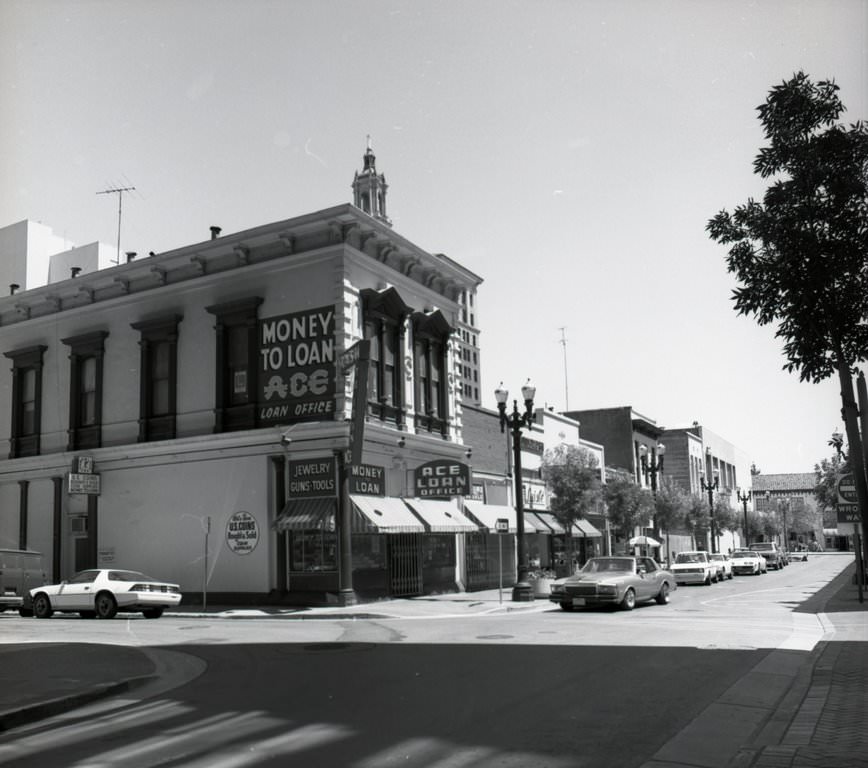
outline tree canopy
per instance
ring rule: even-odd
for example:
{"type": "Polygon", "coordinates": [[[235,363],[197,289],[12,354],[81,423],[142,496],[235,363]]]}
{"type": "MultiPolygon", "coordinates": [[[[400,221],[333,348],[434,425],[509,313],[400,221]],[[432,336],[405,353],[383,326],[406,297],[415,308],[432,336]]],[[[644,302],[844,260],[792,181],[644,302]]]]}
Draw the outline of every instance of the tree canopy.
{"type": "Polygon", "coordinates": [[[726,263],[739,282],[733,296],[737,313],[755,316],[760,326],[778,322],[776,336],[783,339],[787,371],[797,370],[802,380],[819,381],[830,377],[842,364],[850,368],[868,356],[868,131],[861,121],[846,127],[837,123],[844,110],[834,81],[813,82],[802,71],[772,89],[758,111],[768,145],[761,148],[754,162],[754,172],[772,181],[761,203],[751,199],[730,213],[722,209],[705,227],[714,241],[730,246],[726,263]]]}
{"type": "Polygon", "coordinates": [[[594,455],[586,449],[576,446],[561,445],[546,452],[542,462],[542,474],[551,495],[550,509],[560,523],[569,530],[575,521],[596,510],[602,495],[599,463],[594,455]]]}
{"type": "Polygon", "coordinates": [[[626,538],[630,537],[634,528],[640,525],[647,525],[653,512],[653,499],[650,492],[641,488],[626,474],[618,472],[613,474],[607,482],[604,493],[607,508],[607,512],[611,525],[626,538]]]}

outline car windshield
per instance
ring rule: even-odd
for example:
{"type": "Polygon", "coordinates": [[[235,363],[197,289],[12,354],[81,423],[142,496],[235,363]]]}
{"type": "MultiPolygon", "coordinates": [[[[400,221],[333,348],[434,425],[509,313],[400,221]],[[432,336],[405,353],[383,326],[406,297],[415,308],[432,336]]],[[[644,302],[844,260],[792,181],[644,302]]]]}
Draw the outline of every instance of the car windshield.
{"type": "Polygon", "coordinates": [[[738,550],[733,553],[733,558],[740,558],[751,557],[755,556],[755,553],[749,550],[738,550]]]}
{"type": "Polygon", "coordinates": [[[632,572],[634,569],[634,562],[632,558],[593,558],[581,569],[583,573],[618,572],[632,572]]]}
{"type": "Polygon", "coordinates": [[[676,563],[695,563],[706,562],[706,557],[704,553],[681,553],[676,556],[676,563]]]}
{"type": "Polygon", "coordinates": [[[725,555],[721,554],[711,554],[710,556],[709,554],[709,559],[716,561],[722,561],[726,559],[725,555]]]}
{"type": "Polygon", "coordinates": [[[749,545],[751,550],[759,551],[769,549],[771,548],[771,544],[761,543],[757,543],[749,545]]]}
{"type": "Polygon", "coordinates": [[[108,579],[112,581],[148,582],[156,582],[157,580],[140,572],[130,571],[121,571],[113,570],[108,572],[108,579]]]}

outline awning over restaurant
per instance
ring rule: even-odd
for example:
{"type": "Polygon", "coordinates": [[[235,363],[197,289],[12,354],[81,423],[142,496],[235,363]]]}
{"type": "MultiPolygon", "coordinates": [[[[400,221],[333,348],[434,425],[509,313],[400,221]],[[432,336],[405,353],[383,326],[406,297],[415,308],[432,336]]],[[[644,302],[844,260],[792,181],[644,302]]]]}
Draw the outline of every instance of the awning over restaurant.
{"type": "Polygon", "coordinates": [[[288,500],[272,526],[279,531],[322,530],[335,531],[336,499],[332,498],[314,498],[310,499],[288,500]]]}
{"type": "Polygon", "coordinates": [[[496,520],[501,519],[508,519],[509,533],[515,533],[517,529],[517,521],[515,508],[503,505],[489,505],[477,500],[465,499],[464,503],[465,509],[469,516],[483,528],[492,533],[496,533],[496,520]]]}
{"type": "Polygon", "coordinates": [[[354,533],[421,533],[425,531],[423,524],[414,515],[401,498],[368,496],[352,494],[350,498],[354,508],[353,522],[352,527],[354,533]]]}
{"type": "Polygon", "coordinates": [[[601,532],[587,520],[581,519],[574,523],[572,535],[574,536],[591,538],[598,537],[602,537],[601,532]]]}
{"type": "Polygon", "coordinates": [[[538,511],[534,511],[533,514],[537,516],[550,530],[551,533],[562,535],[566,532],[562,524],[558,522],[554,515],[550,512],[538,511]]]}
{"type": "Polygon", "coordinates": [[[524,514],[524,529],[525,533],[530,533],[534,532],[539,533],[550,534],[551,532],[550,528],[539,518],[535,512],[525,511],[524,514]]]}
{"type": "Polygon", "coordinates": [[[428,532],[435,533],[458,533],[479,531],[479,527],[464,515],[452,501],[413,498],[403,500],[423,522],[428,532]]]}

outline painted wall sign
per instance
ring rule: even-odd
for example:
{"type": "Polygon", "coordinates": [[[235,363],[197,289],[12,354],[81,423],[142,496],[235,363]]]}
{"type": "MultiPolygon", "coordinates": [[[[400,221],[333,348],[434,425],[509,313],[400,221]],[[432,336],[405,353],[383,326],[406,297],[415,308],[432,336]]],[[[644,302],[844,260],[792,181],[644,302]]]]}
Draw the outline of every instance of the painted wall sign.
{"type": "Polygon", "coordinates": [[[414,495],[421,498],[428,497],[448,498],[452,496],[460,495],[464,496],[469,494],[471,487],[470,482],[471,478],[469,465],[460,462],[445,460],[435,460],[417,467],[414,473],[414,495]]]}
{"type": "Polygon", "coordinates": [[[349,492],[353,494],[385,496],[385,467],[367,464],[350,464],[348,468],[349,492]]]}
{"type": "Polygon", "coordinates": [[[236,554],[243,555],[250,554],[257,546],[259,539],[259,526],[254,516],[246,511],[239,511],[232,515],[227,522],[226,537],[227,547],[236,554]]]}
{"type": "Polygon", "coordinates": [[[335,408],[336,386],[334,306],[327,306],[304,311],[263,319],[259,322],[259,385],[258,408],[260,424],[264,426],[322,419],[333,416],[335,408]]]}
{"type": "Polygon", "coordinates": [[[93,474],[68,473],[68,494],[95,495],[100,495],[100,474],[93,474]]]}
{"type": "Polygon", "coordinates": [[[336,460],[334,456],[315,459],[289,461],[289,497],[293,499],[304,498],[328,498],[335,497],[337,493],[336,470],[336,460]]]}

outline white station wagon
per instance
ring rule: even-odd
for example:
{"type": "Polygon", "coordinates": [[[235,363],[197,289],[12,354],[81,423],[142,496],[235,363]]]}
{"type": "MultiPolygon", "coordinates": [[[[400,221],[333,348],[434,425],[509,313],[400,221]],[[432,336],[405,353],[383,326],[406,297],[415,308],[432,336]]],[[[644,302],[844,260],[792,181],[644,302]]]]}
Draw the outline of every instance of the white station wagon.
{"type": "Polygon", "coordinates": [[[718,580],[718,565],[709,560],[708,553],[704,551],[678,553],[675,558],[675,562],[671,565],[670,569],[678,585],[685,584],[703,584],[708,585],[718,580]]]}

